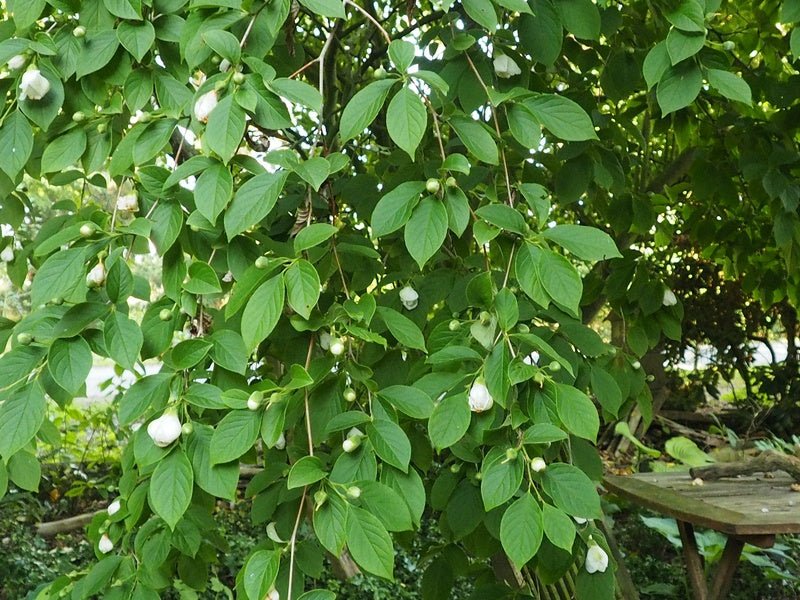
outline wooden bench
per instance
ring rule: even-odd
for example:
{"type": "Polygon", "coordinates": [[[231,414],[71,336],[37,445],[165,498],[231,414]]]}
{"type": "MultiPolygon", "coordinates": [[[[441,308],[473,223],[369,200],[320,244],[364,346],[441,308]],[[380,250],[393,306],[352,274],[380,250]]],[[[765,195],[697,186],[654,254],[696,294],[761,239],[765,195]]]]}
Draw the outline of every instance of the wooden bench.
{"type": "Polygon", "coordinates": [[[693,477],[687,472],[664,473],[643,473],[627,476],[607,475],[604,480],[605,487],[611,492],[634,503],[676,519],[683,545],[683,553],[689,581],[695,600],[724,600],[729,592],[744,544],[748,543],[763,548],[772,547],[777,534],[800,533],[800,493],[792,490],[793,477],[780,471],[773,476],[761,474],[707,481],[700,485],[693,485],[693,477]],[[707,585],[702,558],[698,550],[694,535],[694,526],[709,528],[727,535],[728,539],[719,565],[710,587],[707,585]]]}

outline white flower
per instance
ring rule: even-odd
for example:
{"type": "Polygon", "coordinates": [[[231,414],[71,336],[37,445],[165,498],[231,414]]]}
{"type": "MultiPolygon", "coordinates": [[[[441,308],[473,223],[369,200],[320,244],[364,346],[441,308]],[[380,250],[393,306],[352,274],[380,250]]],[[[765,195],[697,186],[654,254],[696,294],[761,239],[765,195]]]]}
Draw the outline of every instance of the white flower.
{"type": "Polygon", "coordinates": [[[341,338],[337,338],[331,337],[329,347],[331,354],[335,356],[339,356],[343,354],[345,350],[344,344],[341,338]]]}
{"type": "Polygon", "coordinates": [[[223,73],[228,71],[229,70],[231,66],[231,62],[227,59],[222,59],[219,64],[219,71],[223,73]]]}
{"type": "Polygon", "coordinates": [[[540,457],[536,457],[531,460],[531,469],[535,472],[540,472],[544,471],[547,467],[545,460],[540,457]]]}
{"type": "Polygon", "coordinates": [[[147,432],[155,444],[160,447],[167,447],[180,437],[182,425],[176,413],[172,411],[167,411],[160,417],[149,423],[147,427],[147,432]]]}
{"type": "Polygon", "coordinates": [[[359,429],[355,427],[354,427],[348,432],[347,437],[354,438],[363,438],[365,434],[359,429]]]}
{"type": "Polygon", "coordinates": [[[319,337],[320,347],[324,350],[329,350],[332,337],[331,337],[330,333],[326,332],[322,332],[319,337]]]}
{"type": "Polygon", "coordinates": [[[280,595],[278,591],[274,588],[271,588],[267,595],[267,596],[266,600],[280,600],[280,595]]]}
{"type": "Polygon", "coordinates": [[[356,428],[353,428],[348,432],[347,437],[342,444],[342,448],[345,453],[351,453],[357,449],[361,445],[361,440],[364,436],[363,432],[356,428]]]}
{"type": "Polygon", "coordinates": [[[494,401],[482,379],[476,379],[469,391],[469,402],[470,410],[477,413],[483,412],[490,409],[492,406],[494,401]]]}
{"type": "Polygon", "coordinates": [[[141,428],[142,424],[141,422],[133,422],[130,427],[131,431],[135,433],[137,431],[141,428]]]}
{"type": "Polygon", "coordinates": [[[16,55],[8,60],[8,65],[9,69],[13,70],[17,70],[22,68],[26,64],[27,60],[25,56],[21,55],[16,55]]]}
{"type": "Polygon", "coordinates": [[[534,351],[530,353],[530,354],[523,358],[523,363],[530,366],[538,365],[540,359],[540,355],[538,351],[534,351]]]}
{"type": "Polygon", "coordinates": [[[230,283],[233,279],[233,274],[231,271],[227,271],[222,277],[222,281],[226,283],[230,283]]]}
{"type": "Polygon", "coordinates": [[[588,573],[605,572],[608,566],[609,558],[604,549],[595,542],[592,542],[588,549],[585,561],[585,568],[588,573]]]}
{"type": "Polygon", "coordinates": [[[105,281],[106,277],[106,273],[105,268],[102,262],[100,262],[91,269],[86,278],[86,282],[89,287],[98,287],[102,286],[105,281]]]}
{"type": "Polygon", "coordinates": [[[666,289],[663,297],[662,304],[667,307],[677,305],[677,298],[673,291],[669,289],[666,289]]]}
{"type": "Polygon", "coordinates": [[[113,548],[113,541],[109,538],[107,534],[103,534],[98,544],[98,549],[102,554],[106,554],[110,552],[113,548]]]}
{"type": "Polygon", "coordinates": [[[411,286],[406,286],[400,290],[399,295],[401,302],[403,306],[406,310],[412,310],[416,308],[418,304],[419,295],[411,286]]]}
{"type": "Polygon", "coordinates": [[[585,518],[576,516],[573,516],[573,519],[577,524],[582,525],[587,523],[589,521],[585,518]]]}
{"type": "Polygon", "coordinates": [[[32,69],[25,72],[22,76],[20,85],[21,99],[40,100],[47,94],[50,89],[50,83],[41,73],[38,69],[32,69]]]}
{"type": "Polygon", "coordinates": [[[128,194],[130,195],[120,196],[116,203],[116,210],[124,212],[135,212],[139,210],[137,195],[133,194],[128,194]]]}
{"type": "Polygon", "coordinates": [[[0,260],[7,263],[14,261],[14,253],[12,245],[8,244],[0,253],[0,260]]]}
{"type": "Polygon", "coordinates": [[[509,57],[503,54],[497,54],[494,59],[493,63],[496,74],[501,78],[510,78],[515,76],[521,74],[521,70],[517,64],[509,57]]]}
{"type": "Polygon", "coordinates": [[[283,432],[282,431],[279,437],[276,441],[274,447],[279,450],[283,450],[286,446],[286,440],[285,436],[283,432]]]}
{"type": "Polygon", "coordinates": [[[216,106],[218,101],[216,90],[211,91],[206,93],[199,97],[194,106],[194,114],[198,121],[207,122],[210,114],[216,106]]]}
{"type": "Polygon", "coordinates": [[[118,512],[121,508],[121,503],[119,499],[115,499],[107,508],[107,512],[109,516],[112,516],[118,512]]]}

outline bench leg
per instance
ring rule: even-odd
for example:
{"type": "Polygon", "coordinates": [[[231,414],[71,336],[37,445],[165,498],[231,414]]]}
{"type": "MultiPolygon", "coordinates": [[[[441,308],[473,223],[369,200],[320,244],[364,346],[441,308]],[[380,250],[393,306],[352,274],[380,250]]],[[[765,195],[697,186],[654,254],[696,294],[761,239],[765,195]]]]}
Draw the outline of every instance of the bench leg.
{"type": "Polygon", "coordinates": [[[710,600],[723,600],[727,597],[733,581],[733,577],[737,568],[742,550],[744,545],[744,541],[732,537],[728,537],[722,558],[715,575],[713,581],[710,594],[710,600]]]}
{"type": "Polygon", "coordinates": [[[699,553],[694,535],[694,530],[692,524],[685,522],[677,521],[682,543],[684,560],[686,564],[688,578],[693,594],[694,600],[708,600],[708,591],[705,576],[702,557],[699,553]]]}

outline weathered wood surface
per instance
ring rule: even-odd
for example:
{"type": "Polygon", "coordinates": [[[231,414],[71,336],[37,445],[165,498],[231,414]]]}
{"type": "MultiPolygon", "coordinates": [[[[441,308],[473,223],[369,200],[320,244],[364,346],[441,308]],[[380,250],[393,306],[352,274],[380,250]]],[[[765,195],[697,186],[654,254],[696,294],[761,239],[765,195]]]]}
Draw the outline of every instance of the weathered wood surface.
{"type": "Polygon", "coordinates": [[[627,476],[608,475],[605,479],[605,487],[620,496],[665,515],[696,525],[710,528],[726,534],[738,536],[764,536],[766,542],[773,534],[800,533],[800,493],[791,491],[792,477],[784,473],[778,473],[773,477],[757,476],[753,475],[715,481],[708,481],[701,485],[692,485],[692,477],[689,472],[671,472],[667,473],[643,473],[627,476]]]}
{"type": "Polygon", "coordinates": [[[800,458],[775,452],[767,451],[755,457],[745,461],[725,463],[719,463],[702,467],[698,467],[690,469],[691,476],[701,478],[705,480],[715,480],[759,473],[770,473],[778,471],[783,471],[789,474],[796,482],[800,482],[800,458]]]}

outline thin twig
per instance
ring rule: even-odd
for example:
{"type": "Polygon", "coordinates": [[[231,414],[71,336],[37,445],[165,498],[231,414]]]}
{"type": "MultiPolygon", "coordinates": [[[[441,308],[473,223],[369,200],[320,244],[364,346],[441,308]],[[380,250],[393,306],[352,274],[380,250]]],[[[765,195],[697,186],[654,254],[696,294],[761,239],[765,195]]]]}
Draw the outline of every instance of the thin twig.
{"type": "MultiPolygon", "coordinates": [[[[311,424],[309,397],[308,387],[306,387],[304,393],[304,399],[305,417],[309,451],[309,455],[314,456],[313,434],[311,424]]],[[[314,345],[314,337],[310,336],[305,364],[306,372],[309,369],[314,345]]]]}
{"type": "Polygon", "coordinates": [[[287,596],[287,600],[292,600],[293,590],[293,578],[295,562],[296,540],[303,511],[306,497],[306,492],[307,488],[304,487],[299,508],[290,540],[290,558],[288,582],[287,596]]]}
{"type": "Polygon", "coordinates": [[[364,9],[351,0],[344,0],[345,5],[348,5],[353,7],[368,19],[381,33],[388,45],[392,42],[392,38],[380,23],[371,15],[364,9]]]}

